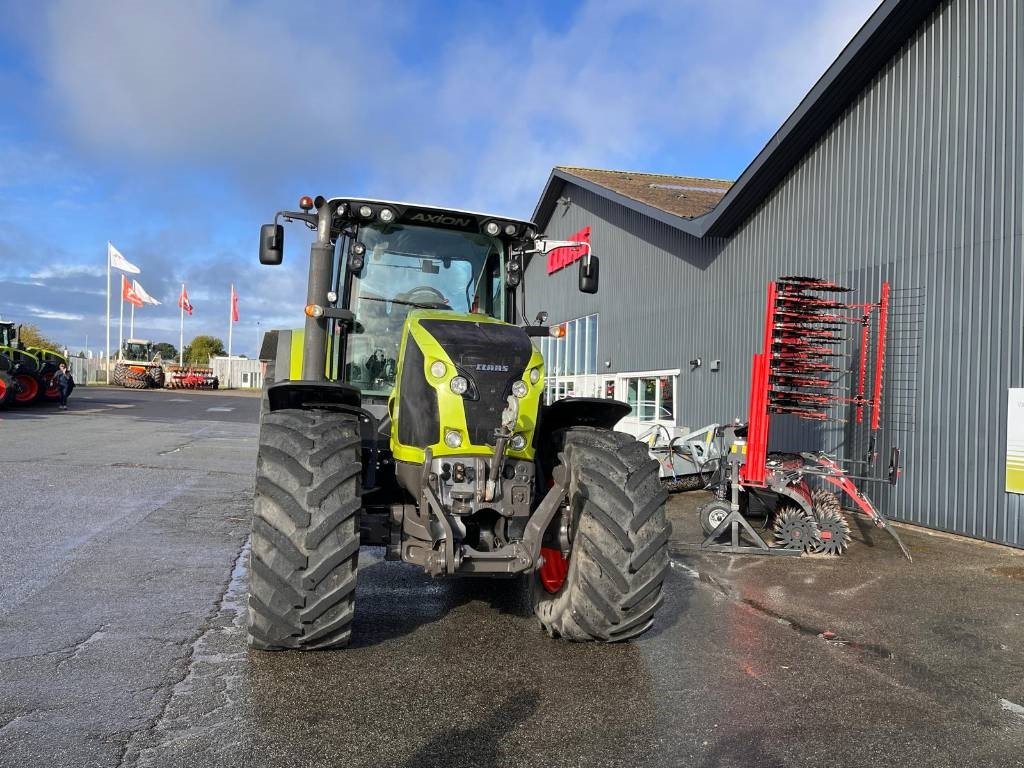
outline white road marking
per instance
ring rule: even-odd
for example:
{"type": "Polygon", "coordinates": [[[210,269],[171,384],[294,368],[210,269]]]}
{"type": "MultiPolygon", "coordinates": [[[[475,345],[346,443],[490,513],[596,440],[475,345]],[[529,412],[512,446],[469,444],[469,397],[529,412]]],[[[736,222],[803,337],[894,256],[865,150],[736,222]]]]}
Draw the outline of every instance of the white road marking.
{"type": "Polygon", "coordinates": [[[1000,698],[999,703],[1004,711],[1023,717],[1024,717],[1024,706],[1008,700],[1000,698]]]}
{"type": "Polygon", "coordinates": [[[166,401],[169,402],[175,402],[184,403],[191,402],[191,399],[187,398],[171,398],[166,401]]]}
{"type": "Polygon", "coordinates": [[[209,412],[229,412],[235,409],[232,407],[211,407],[206,409],[209,412]]]}
{"type": "Polygon", "coordinates": [[[109,407],[121,409],[132,408],[136,407],[135,404],[109,404],[109,407]]]}

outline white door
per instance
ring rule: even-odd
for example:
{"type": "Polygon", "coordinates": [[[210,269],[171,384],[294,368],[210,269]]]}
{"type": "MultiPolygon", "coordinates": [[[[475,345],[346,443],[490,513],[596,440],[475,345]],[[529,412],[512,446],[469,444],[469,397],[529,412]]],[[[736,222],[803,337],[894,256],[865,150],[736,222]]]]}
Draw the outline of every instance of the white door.
{"type": "Polygon", "coordinates": [[[657,433],[663,436],[672,435],[676,422],[675,402],[678,371],[657,371],[646,373],[634,373],[620,374],[616,379],[616,399],[621,400],[630,406],[630,413],[617,424],[616,429],[638,437],[657,433]]]}

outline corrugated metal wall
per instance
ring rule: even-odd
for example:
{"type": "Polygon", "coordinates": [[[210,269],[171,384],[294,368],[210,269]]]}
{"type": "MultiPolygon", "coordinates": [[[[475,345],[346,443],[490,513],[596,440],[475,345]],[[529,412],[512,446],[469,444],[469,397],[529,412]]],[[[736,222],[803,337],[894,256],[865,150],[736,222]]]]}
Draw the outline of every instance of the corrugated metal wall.
{"type": "MultiPolygon", "coordinates": [[[[557,207],[545,231],[559,238],[590,224],[594,251],[603,257],[601,294],[593,298],[575,293],[575,268],[548,276],[539,258],[527,270],[528,309],[548,309],[553,321],[600,312],[600,362],[610,361],[609,371],[681,368],[678,416],[681,424],[694,425],[744,414],[751,355],[759,344],[766,282],[782,274],[820,274],[857,287],[865,298],[876,299],[879,282],[889,279],[896,291],[886,394],[887,440],[905,450],[906,475],[895,493],[883,488],[878,499],[895,517],[936,528],[1024,547],[1024,513],[1020,496],[1004,493],[1007,389],[1024,382],[1024,0],[952,0],[934,14],[758,211],[727,241],[700,241],[568,184],[564,193],[572,204],[557,207]],[[685,361],[697,356],[722,360],[722,371],[690,370],[685,361]]],[[[802,434],[824,448],[860,453],[848,430],[826,430],[802,434]]],[[[783,422],[775,434],[783,441],[794,434],[783,422]]]]}

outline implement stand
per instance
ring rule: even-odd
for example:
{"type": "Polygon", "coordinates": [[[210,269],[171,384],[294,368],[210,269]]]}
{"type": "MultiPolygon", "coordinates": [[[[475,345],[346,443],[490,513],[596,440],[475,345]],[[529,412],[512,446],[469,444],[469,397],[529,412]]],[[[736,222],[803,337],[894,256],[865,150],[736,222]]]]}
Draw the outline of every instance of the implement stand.
{"type": "Polygon", "coordinates": [[[801,556],[802,550],[777,547],[770,547],[750,525],[738,510],[734,510],[723,520],[711,534],[707,536],[700,546],[702,550],[736,554],[780,555],[801,556]],[[741,528],[755,544],[740,544],[740,536],[741,528]],[[730,544],[719,543],[718,539],[727,532],[730,537],[730,544]]]}

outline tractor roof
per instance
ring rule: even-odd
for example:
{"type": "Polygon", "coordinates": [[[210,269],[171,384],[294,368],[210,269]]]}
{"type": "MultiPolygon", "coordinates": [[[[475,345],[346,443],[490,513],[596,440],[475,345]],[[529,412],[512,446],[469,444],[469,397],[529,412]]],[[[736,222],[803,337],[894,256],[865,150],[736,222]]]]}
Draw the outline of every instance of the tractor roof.
{"type": "Polygon", "coordinates": [[[489,221],[496,221],[502,224],[514,224],[520,235],[528,229],[536,232],[536,225],[530,220],[494,214],[397,201],[350,197],[333,197],[327,202],[336,205],[345,204],[348,217],[356,221],[363,218],[369,221],[377,220],[381,208],[391,208],[396,214],[395,223],[480,231],[489,221]],[[362,206],[368,206],[372,212],[370,217],[362,217],[358,213],[362,206]]]}

